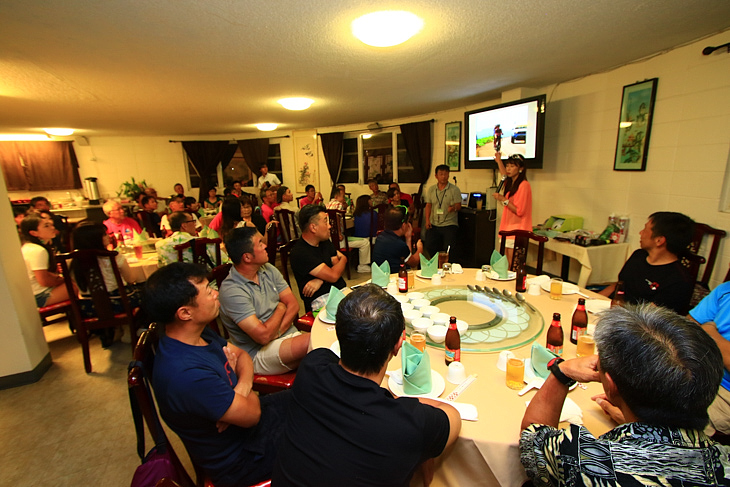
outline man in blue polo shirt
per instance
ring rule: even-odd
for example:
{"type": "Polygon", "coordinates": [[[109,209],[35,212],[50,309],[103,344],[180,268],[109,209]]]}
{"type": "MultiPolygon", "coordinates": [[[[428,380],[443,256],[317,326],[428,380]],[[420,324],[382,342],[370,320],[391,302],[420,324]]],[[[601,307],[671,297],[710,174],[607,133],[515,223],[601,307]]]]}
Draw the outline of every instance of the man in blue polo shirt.
{"type": "Polygon", "coordinates": [[[374,245],[372,258],[374,263],[381,265],[384,261],[388,261],[392,272],[398,269],[402,258],[406,260],[407,265],[414,268],[418,266],[423,247],[422,241],[419,239],[416,245],[416,251],[411,254],[412,244],[412,224],[405,219],[407,215],[403,208],[395,207],[387,208],[384,218],[384,224],[385,230],[378,237],[374,245]]]}

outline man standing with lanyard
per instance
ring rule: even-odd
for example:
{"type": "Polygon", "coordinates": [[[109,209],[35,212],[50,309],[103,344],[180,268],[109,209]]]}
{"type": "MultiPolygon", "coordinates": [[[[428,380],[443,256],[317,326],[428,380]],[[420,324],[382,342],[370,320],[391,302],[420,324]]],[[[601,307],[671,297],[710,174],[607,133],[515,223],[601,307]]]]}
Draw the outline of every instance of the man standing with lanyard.
{"type": "Polygon", "coordinates": [[[437,184],[429,187],[425,196],[425,213],[427,234],[426,235],[426,249],[430,257],[442,250],[446,250],[455,243],[458,230],[458,212],[461,208],[461,190],[455,185],[448,182],[450,171],[448,165],[438,165],[435,170],[437,184]]]}

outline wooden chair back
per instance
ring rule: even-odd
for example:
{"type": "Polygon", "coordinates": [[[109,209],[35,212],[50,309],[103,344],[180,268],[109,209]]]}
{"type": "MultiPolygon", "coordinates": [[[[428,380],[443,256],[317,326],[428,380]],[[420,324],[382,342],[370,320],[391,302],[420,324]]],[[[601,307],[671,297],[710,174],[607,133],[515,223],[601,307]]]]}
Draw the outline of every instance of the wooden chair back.
{"type": "Polygon", "coordinates": [[[290,241],[280,246],[279,247],[279,252],[281,264],[281,272],[283,276],[287,283],[291,287],[290,279],[288,269],[288,259],[292,248],[298,240],[298,238],[290,241]]]}
{"type": "Polygon", "coordinates": [[[280,222],[279,225],[283,244],[300,237],[300,233],[298,225],[296,223],[295,213],[293,211],[282,208],[278,208],[274,210],[276,220],[280,222]]]}
{"type": "Polygon", "coordinates": [[[689,277],[693,282],[697,282],[697,276],[698,278],[700,267],[707,261],[704,257],[688,251],[683,254],[680,258],[680,262],[682,266],[686,269],[689,277]]]}
{"type": "Polygon", "coordinates": [[[177,245],[173,247],[177,252],[178,256],[178,262],[184,262],[184,254],[187,249],[190,249],[192,253],[192,262],[206,266],[209,270],[221,265],[221,251],[220,247],[222,242],[221,238],[210,239],[201,237],[190,240],[182,244],[177,245]],[[208,255],[207,248],[208,245],[212,245],[215,247],[214,260],[208,255]]]}
{"type": "Polygon", "coordinates": [[[138,221],[140,221],[142,228],[147,231],[148,235],[155,238],[163,238],[162,232],[159,225],[154,225],[151,220],[148,211],[140,210],[135,213],[135,215],[138,221]]]}
{"type": "Polygon", "coordinates": [[[500,247],[500,253],[505,256],[506,242],[506,237],[514,236],[514,250],[512,260],[510,264],[510,270],[515,271],[521,263],[526,262],[530,239],[538,243],[538,257],[536,269],[537,275],[541,275],[543,272],[544,244],[549,240],[547,236],[541,236],[525,230],[512,230],[510,231],[500,231],[498,235],[502,236],[500,247]]]}
{"type": "Polygon", "coordinates": [[[85,368],[87,373],[91,372],[91,364],[88,339],[89,331],[94,330],[129,325],[132,336],[136,336],[135,310],[130,304],[122,278],[115,259],[117,252],[112,251],[88,249],[86,250],[76,250],[70,253],[57,255],[57,259],[60,265],[70,299],[73,319],[82,348],[85,368]],[[82,318],[79,295],[74,290],[73,277],[70,268],[79,269],[86,283],[88,292],[94,305],[95,317],[91,318],[82,318]],[[98,259],[108,259],[116,281],[123,313],[115,313],[111,295],[107,289],[104,277],[98,259]],[[71,265],[67,264],[70,259],[71,265]]]}
{"type": "Polygon", "coordinates": [[[276,258],[278,247],[278,241],[279,225],[275,224],[267,225],[266,235],[267,243],[266,249],[270,265],[276,265],[276,258]]]}
{"type": "Polygon", "coordinates": [[[331,228],[330,229],[330,239],[336,249],[345,255],[348,259],[348,264],[346,267],[347,279],[351,279],[349,262],[351,250],[345,232],[346,228],[345,223],[345,218],[346,212],[342,210],[329,209],[325,210],[328,216],[331,228]]]}
{"type": "Polygon", "coordinates": [[[382,204],[378,205],[371,208],[370,233],[369,237],[371,249],[373,248],[374,244],[374,240],[378,234],[384,231],[384,226],[385,224],[384,220],[386,211],[390,205],[387,202],[382,204]]]}
{"type": "Polygon", "coordinates": [[[695,254],[700,254],[701,246],[703,241],[707,236],[707,241],[709,245],[709,251],[706,255],[706,262],[700,283],[709,289],[709,283],[717,257],[721,240],[726,237],[727,233],[723,230],[714,228],[706,224],[700,223],[695,223],[695,233],[692,241],[689,246],[689,250],[695,254]],[[712,242],[710,245],[710,239],[712,242]]]}
{"type": "Polygon", "coordinates": [[[301,208],[301,199],[302,201],[305,197],[306,199],[306,195],[302,195],[304,196],[300,196],[296,197],[297,205],[297,207],[301,208]]]}

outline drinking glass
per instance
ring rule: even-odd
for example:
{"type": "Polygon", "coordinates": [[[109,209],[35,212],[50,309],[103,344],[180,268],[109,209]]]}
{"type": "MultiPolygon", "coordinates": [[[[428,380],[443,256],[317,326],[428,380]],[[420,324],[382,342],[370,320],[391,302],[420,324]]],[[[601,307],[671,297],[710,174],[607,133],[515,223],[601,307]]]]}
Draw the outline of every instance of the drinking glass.
{"type": "Polygon", "coordinates": [[[438,268],[440,269],[444,268],[444,264],[448,262],[449,258],[449,254],[446,252],[441,251],[443,252],[439,252],[438,257],[438,268]]]}
{"type": "Polygon", "coordinates": [[[413,289],[415,281],[415,274],[413,270],[409,270],[407,274],[408,278],[408,289],[413,289]]]}
{"type": "Polygon", "coordinates": [[[562,299],[563,284],[563,280],[560,278],[552,278],[550,282],[550,298],[556,300],[562,299]]]}
{"type": "Polygon", "coordinates": [[[412,345],[420,350],[420,351],[424,352],[426,347],[426,337],[422,334],[417,332],[411,333],[410,341],[412,345]]]}
{"type": "Polygon", "coordinates": [[[134,250],[136,258],[139,260],[141,260],[143,255],[143,246],[140,244],[135,244],[134,246],[134,250]]]}
{"type": "Polygon", "coordinates": [[[506,372],[506,384],[510,389],[517,390],[524,388],[524,361],[516,358],[511,358],[507,361],[506,372]]]}
{"type": "Polygon", "coordinates": [[[585,334],[578,337],[577,341],[577,345],[576,356],[579,357],[589,356],[594,354],[595,342],[593,336],[585,334]]]}

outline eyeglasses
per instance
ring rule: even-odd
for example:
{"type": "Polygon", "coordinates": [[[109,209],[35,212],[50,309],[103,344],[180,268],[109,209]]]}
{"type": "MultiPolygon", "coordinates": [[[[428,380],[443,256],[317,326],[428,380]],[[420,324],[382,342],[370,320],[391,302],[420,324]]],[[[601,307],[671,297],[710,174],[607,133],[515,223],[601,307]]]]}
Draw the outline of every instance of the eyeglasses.
{"type": "Polygon", "coordinates": [[[182,223],[195,223],[195,220],[187,220],[182,223]]]}

